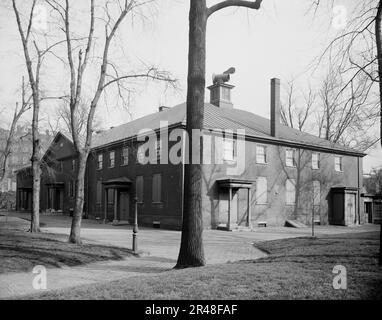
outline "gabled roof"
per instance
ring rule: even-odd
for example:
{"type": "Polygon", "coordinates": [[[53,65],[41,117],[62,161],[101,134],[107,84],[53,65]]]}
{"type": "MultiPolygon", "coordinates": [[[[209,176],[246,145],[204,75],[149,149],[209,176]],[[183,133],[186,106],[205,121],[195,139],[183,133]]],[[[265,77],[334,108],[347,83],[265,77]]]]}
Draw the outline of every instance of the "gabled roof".
{"type": "MultiPolygon", "coordinates": [[[[234,108],[233,109],[217,107],[209,103],[205,103],[204,120],[204,129],[218,129],[222,130],[229,129],[235,132],[239,129],[244,129],[246,136],[266,142],[277,144],[291,145],[313,149],[321,149],[330,152],[336,151],[336,152],[356,154],[362,156],[366,155],[357,150],[337,144],[331,142],[281,124],[279,127],[279,139],[270,135],[270,120],[250,112],[234,108]]],[[[160,121],[168,121],[168,126],[181,125],[186,125],[186,102],[163,111],[154,113],[138,119],[102,132],[93,137],[93,148],[97,148],[136,136],[141,129],[148,129],[155,130],[160,128],[160,121]]]]}
{"type": "Polygon", "coordinates": [[[167,121],[169,126],[185,123],[185,104],[181,104],[163,111],[154,113],[132,121],[105,131],[103,131],[93,136],[93,140],[92,147],[95,148],[115,142],[132,137],[138,134],[140,130],[145,129],[149,129],[154,130],[159,129],[161,121],[167,121]]]}
{"type": "Polygon", "coordinates": [[[63,139],[68,141],[69,143],[69,144],[73,145],[72,139],[71,139],[70,135],[66,134],[61,131],[60,131],[55,134],[55,136],[50,140],[49,144],[45,144],[47,145],[42,148],[42,153],[43,155],[41,159],[43,159],[47,157],[48,155],[48,151],[50,151],[55,143],[60,139],[58,138],[63,138],[63,139]]]}

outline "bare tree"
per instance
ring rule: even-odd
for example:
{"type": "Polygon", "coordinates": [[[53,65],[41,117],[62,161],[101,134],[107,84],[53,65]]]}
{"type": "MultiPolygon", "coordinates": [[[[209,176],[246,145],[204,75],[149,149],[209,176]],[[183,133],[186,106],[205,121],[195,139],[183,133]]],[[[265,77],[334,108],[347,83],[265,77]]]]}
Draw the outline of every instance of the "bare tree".
{"type": "Polygon", "coordinates": [[[96,9],[95,0],[90,0],[90,22],[85,44],[78,43],[74,47],[71,25],[73,14],[69,0],[65,0],[64,6],[58,0],[47,0],[48,5],[59,15],[63,24],[62,29],[65,35],[66,51],[66,58],[68,62],[70,74],[69,92],[70,128],[74,145],[78,158],[78,169],[75,205],[69,241],[73,243],[81,243],[80,234],[84,203],[84,183],[86,164],[91,148],[95,113],[100,99],[106,88],[112,85],[116,85],[120,95],[123,88],[123,81],[140,78],[164,81],[173,85],[177,82],[172,79],[168,73],[151,67],[141,73],[128,74],[121,75],[116,66],[112,62],[109,57],[110,46],[118,30],[128,14],[133,14],[135,9],[147,3],[143,1],[127,0],[121,1],[107,1],[103,6],[99,6],[106,17],[105,19],[96,16],[96,9]],[[83,80],[90,58],[91,53],[96,49],[94,45],[96,27],[103,23],[104,33],[104,42],[102,48],[101,61],[96,88],[90,93],[91,101],[84,112],[80,110],[83,99],[83,80]],[[82,140],[81,133],[85,125],[86,129],[82,140]],[[109,66],[114,74],[108,73],[109,66]],[[112,13],[118,10],[115,18],[112,13]],[[80,120],[84,116],[86,121],[80,120]],[[114,2],[114,10],[111,9],[114,2]]]}
{"type": "Polygon", "coordinates": [[[283,124],[296,129],[300,131],[304,131],[314,108],[316,99],[316,95],[310,86],[306,94],[303,93],[303,103],[298,102],[298,98],[296,96],[295,88],[295,84],[293,80],[287,83],[286,90],[286,97],[285,102],[281,104],[281,119],[283,124]]]}
{"type": "MultiPolygon", "coordinates": [[[[245,7],[251,9],[259,9],[261,4],[262,0],[251,1],[231,0],[222,1],[208,8],[205,0],[194,1],[190,0],[189,23],[189,43],[188,66],[187,93],[187,131],[190,141],[191,150],[200,150],[200,159],[203,159],[203,145],[202,141],[193,141],[191,132],[195,129],[200,131],[203,129],[204,111],[205,77],[206,37],[207,20],[211,15],[220,10],[229,7],[245,7]]],[[[191,163],[185,164],[184,193],[182,233],[180,250],[176,266],[176,268],[181,268],[203,266],[205,263],[202,236],[203,226],[201,193],[203,181],[202,168],[200,164],[191,163]]]]}
{"type": "Polygon", "coordinates": [[[336,68],[330,68],[322,83],[318,93],[318,102],[315,110],[318,130],[318,136],[334,143],[340,143],[347,146],[355,147],[361,150],[366,150],[378,140],[372,129],[378,118],[378,110],[376,101],[370,101],[370,93],[371,87],[365,75],[360,75],[352,80],[348,85],[344,84],[344,79],[342,74],[336,68]]]}
{"type": "Polygon", "coordinates": [[[382,168],[373,168],[370,173],[369,177],[364,178],[364,185],[367,192],[373,194],[382,194],[382,168]]]}
{"type": "Polygon", "coordinates": [[[31,159],[32,163],[33,189],[32,203],[33,203],[31,223],[31,232],[39,232],[39,215],[40,207],[39,209],[40,195],[40,175],[41,177],[40,158],[40,142],[38,129],[40,105],[40,72],[43,58],[45,52],[40,50],[37,45],[36,41],[33,41],[33,46],[38,60],[33,64],[30,53],[31,49],[30,38],[31,34],[33,15],[37,0],[33,0],[28,19],[26,31],[23,28],[19,11],[17,7],[16,0],[12,0],[13,10],[15,14],[17,25],[21,40],[29,79],[29,83],[32,94],[33,107],[32,130],[32,140],[33,146],[31,159]]]}
{"type": "Polygon", "coordinates": [[[0,186],[1,186],[8,173],[8,162],[12,152],[12,146],[14,145],[15,141],[16,128],[17,124],[24,113],[31,108],[30,101],[32,97],[30,95],[28,99],[25,98],[25,88],[24,79],[23,77],[22,86],[22,101],[19,109],[17,102],[16,104],[12,120],[10,124],[8,132],[5,141],[4,147],[1,151],[0,156],[0,186]]]}
{"type": "MultiPolygon", "coordinates": [[[[382,75],[382,48],[381,35],[382,1],[378,0],[367,0],[363,1],[355,2],[352,12],[348,12],[349,18],[346,22],[346,28],[339,32],[333,40],[332,40],[317,61],[322,62],[325,57],[329,59],[329,64],[335,66],[341,77],[340,87],[336,91],[335,101],[341,96],[343,101],[345,91],[348,98],[347,107],[352,108],[357,108],[356,103],[354,106],[354,95],[359,97],[361,91],[365,102],[369,99],[375,99],[371,103],[375,106],[374,110],[370,116],[380,117],[380,140],[382,136],[382,84],[380,80],[382,75]],[[378,91],[378,98],[373,97],[375,86],[378,91]]],[[[312,3],[312,7],[314,7],[316,12],[323,2],[328,2],[332,8],[336,4],[336,0],[327,1],[319,0],[312,3]]],[[[344,126],[339,130],[339,134],[344,131],[344,126]]],[[[326,133],[329,137],[331,133],[327,131],[326,133]]],[[[344,125],[348,122],[349,119],[344,122],[344,125]]],[[[339,140],[338,136],[333,140],[339,140]]],[[[361,107],[362,112],[366,113],[361,107]]]]}
{"type": "MultiPolygon", "coordinates": [[[[70,107],[68,103],[62,103],[57,108],[55,116],[56,122],[54,126],[55,130],[61,130],[69,133],[72,137],[71,129],[72,131],[71,120],[71,114],[70,107]]],[[[76,111],[77,113],[75,116],[76,119],[78,119],[78,132],[75,134],[78,135],[82,141],[86,136],[86,132],[88,109],[88,105],[85,103],[80,103],[76,111]]],[[[95,115],[93,122],[93,132],[99,130],[101,126],[101,120],[95,115]]]]}

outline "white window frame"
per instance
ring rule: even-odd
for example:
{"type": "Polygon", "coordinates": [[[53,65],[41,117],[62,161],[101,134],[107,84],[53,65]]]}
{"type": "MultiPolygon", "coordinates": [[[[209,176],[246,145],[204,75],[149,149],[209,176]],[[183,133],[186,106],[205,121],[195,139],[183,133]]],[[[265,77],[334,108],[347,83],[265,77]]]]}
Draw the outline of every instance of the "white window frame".
{"type": "Polygon", "coordinates": [[[236,141],[234,139],[228,138],[224,138],[223,141],[223,160],[226,162],[234,162],[236,161],[235,144],[236,141]],[[230,145],[229,149],[227,149],[227,145],[230,145]]]}
{"type": "Polygon", "coordinates": [[[161,155],[162,145],[162,141],[159,137],[159,139],[155,140],[155,149],[157,158],[160,159],[161,155]]]}
{"type": "Polygon", "coordinates": [[[128,165],[129,159],[129,147],[125,146],[126,147],[122,147],[121,152],[121,166],[123,166],[128,165]],[[126,154],[124,154],[124,151],[126,151],[126,154]]]}
{"type": "Polygon", "coordinates": [[[136,160],[137,163],[142,163],[144,158],[145,158],[146,154],[146,151],[144,147],[143,149],[143,144],[139,145],[138,145],[137,149],[136,160]],[[139,158],[140,160],[142,156],[142,161],[139,160],[139,158]]]}
{"type": "Polygon", "coordinates": [[[263,145],[256,145],[256,163],[259,164],[267,164],[267,146],[263,145]],[[259,150],[263,149],[263,153],[259,153],[259,150]],[[259,156],[261,156],[264,158],[259,158],[259,156]]]}
{"type": "Polygon", "coordinates": [[[320,153],[314,152],[312,154],[312,168],[313,170],[317,170],[320,169],[320,153]],[[314,156],[315,154],[317,157],[317,158],[315,161],[314,156]]]}
{"type": "Polygon", "coordinates": [[[343,160],[342,156],[335,156],[334,159],[334,168],[336,172],[343,172],[343,160]],[[339,161],[339,171],[337,168],[337,158],[339,161]]]}
{"type": "Polygon", "coordinates": [[[289,148],[285,150],[285,163],[287,167],[296,167],[295,155],[296,151],[295,149],[289,148]],[[288,152],[291,152],[292,154],[292,158],[288,157],[288,152]],[[287,161],[289,160],[292,159],[292,164],[291,164],[287,161]]]}
{"type": "Polygon", "coordinates": [[[103,168],[103,155],[101,152],[99,155],[98,153],[97,160],[97,170],[102,170],[103,168]]]}
{"type": "Polygon", "coordinates": [[[109,168],[114,168],[115,166],[115,151],[113,150],[109,152],[109,168]],[[113,158],[112,156],[113,154],[113,158]]]}

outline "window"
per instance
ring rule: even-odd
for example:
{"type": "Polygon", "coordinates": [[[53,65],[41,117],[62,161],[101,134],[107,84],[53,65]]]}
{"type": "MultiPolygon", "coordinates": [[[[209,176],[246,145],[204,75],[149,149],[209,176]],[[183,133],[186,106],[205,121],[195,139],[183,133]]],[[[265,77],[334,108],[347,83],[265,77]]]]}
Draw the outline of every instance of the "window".
{"type": "Polygon", "coordinates": [[[153,175],[152,186],[152,202],[161,202],[161,174],[155,174],[153,175]]]}
{"type": "Polygon", "coordinates": [[[320,154],[318,153],[312,153],[312,169],[319,169],[320,167],[320,154]]]}
{"type": "Polygon", "coordinates": [[[96,199],[96,201],[98,204],[102,203],[102,183],[101,181],[97,181],[96,199]]]}
{"type": "Polygon", "coordinates": [[[128,163],[128,155],[129,151],[128,147],[124,147],[122,148],[121,159],[121,164],[123,165],[127,165],[128,163]]]}
{"type": "Polygon", "coordinates": [[[137,176],[136,179],[136,195],[138,202],[143,203],[143,193],[144,183],[143,176],[137,176]]]}
{"type": "Polygon", "coordinates": [[[257,177],[256,182],[256,204],[266,204],[267,202],[267,181],[266,177],[257,177]]]}
{"type": "Polygon", "coordinates": [[[286,204],[295,204],[295,180],[293,179],[287,179],[286,182],[286,204]]]}
{"type": "Polygon", "coordinates": [[[109,167],[112,168],[115,166],[115,151],[110,151],[109,154],[109,167]]]}
{"type": "Polygon", "coordinates": [[[63,172],[63,161],[59,161],[58,168],[59,172],[63,172]]]}
{"type": "Polygon", "coordinates": [[[99,154],[98,157],[98,163],[97,167],[99,171],[100,170],[103,168],[103,154],[99,154]]]}
{"type": "Polygon", "coordinates": [[[257,145],[256,148],[256,163],[265,164],[267,159],[266,158],[266,148],[265,146],[257,145]]]}
{"type": "Polygon", "coordinates": [[[71,170],[74,171],[75,171],[76,161],[74,158],[71,162],[71,170]]]}
{"type": "Polygon", "coordinates": [[[320,189],[320,181],[315,180],[314,182],[313,180],[313,205],[320,205],[320,200],[321,196],[320,189]]]}
{"type": "Polygon", "coordinates": [[[287,149],[286,152],[286,166],[293,167],[295,167],[296,166],[295,161],[295,150],[293,149],[287,149]]]}
{"type": "Polygon", "coordinates": [[[235,161],[235,141],[231,139],[224,139],[224,150],[223,159],[226,161],[235,161]]]}
{"type": "Polygon", "coordinates": [[[155,147],[157,158],[159,158],[160,160],[162,145],[162,141],[160,138],[159,140],[155,140],[155,147]]]}
{"type": "Polygon", "coordinates": [[[145,147],[144,149],[143,145],[139,145],[141,146],[138,146],[137,155],[137,162],[142,163],[144,163],[145,157],[145,147]]]}
{"type": "Polygon", "coordinates": [[[69,182],[69,196],[70,198],[74,198],[74,192],[75,194],[74,186],[74,182],[75,181],[71,180],[69,182]]]}
{"type": "Polygon", "coordinates": [[[343,170],[342,161],[342,157],[339,156],[335,156],[335,171],[342,172],[343,170]]]}

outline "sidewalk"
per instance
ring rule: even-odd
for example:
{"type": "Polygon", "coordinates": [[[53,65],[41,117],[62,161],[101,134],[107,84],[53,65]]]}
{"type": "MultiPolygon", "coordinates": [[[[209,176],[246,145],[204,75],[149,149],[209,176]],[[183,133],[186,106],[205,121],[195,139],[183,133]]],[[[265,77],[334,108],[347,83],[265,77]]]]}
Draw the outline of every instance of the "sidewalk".
{"type": "MultiPolygon", "coordinates": [[[[51,290],[60,289],[89,284],[124,279],[136,276],[147,275],[157,276],[161,273],[170,269],[175,265],[171,262],[153,257],[143,257],[141,258],[130,258],[120,261],[115,261],[94,263],[82,266],[57,268],[47,269],[47,286],[46,290],[51,290]]],[[[40,292],[43,290],[37,290],[33,288],[33,279],[37,276],[31,272],[24,272],[22,273],[13,273],[0,275],[0,299],[11,299],[14,297],[40,292]]]]}
{"type": "MultiPolygon", "coordinates": [[[[47,290],[58,289],[99,282],[116,280],[143,275],[156,277],[175,266],[179,249],[181,233],[177,231],[144,228],[139,230],[138,237],[139,250],[145,253],[141,258],[130,257],[120,261],[99,262],[75,267],[68,267],[47,269],[47,290]]],[[[272,228],[268,227],[256,229],[255,231],[229,232],[213,230],[204,230],[203,235],[205,255],[207,264],[216,264],[244,260],[254,260],[267,255],[253,246],[254,242],[305,236],[310,236],[311,228],[303,228],[299,229],[282,227],[272,228]]],[[[103,225],[91,220],[84,220],[81,233],[84,242],[131,248],[132,236],[131,226],[119,226],[103,225]]],[[[31,272],[0,274],[0,298],[6,298],[37,292],[32,286],[32,281],[36,275],[31,272]]],[[[42,232],[56,233],[69,235],[70,229],[70,217],[63,217],[41,216],[41,220],[44,226],[42,232]]],[[[316,226],[316,235],[376,231],[380,229],[378,225],[365,225],[354,227],[316,226]]],[[[19,220],[20,214],[10,214],[10,221],[19,220]]],[[[24,221],[24,225],[29,226],[28,222],[24,221]]]]}

